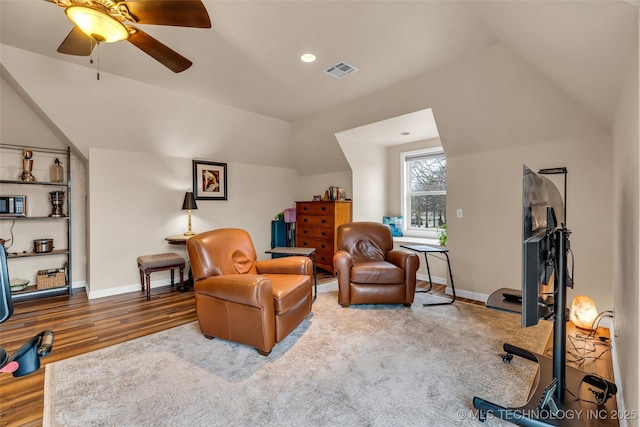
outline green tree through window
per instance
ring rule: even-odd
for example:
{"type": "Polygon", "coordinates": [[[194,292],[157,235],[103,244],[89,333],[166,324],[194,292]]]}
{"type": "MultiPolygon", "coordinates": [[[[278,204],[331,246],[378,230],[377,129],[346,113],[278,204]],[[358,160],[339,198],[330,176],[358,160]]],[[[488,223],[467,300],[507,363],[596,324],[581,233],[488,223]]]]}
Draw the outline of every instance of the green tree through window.
{"type": "Polygon", "coordinates": [[[446,157],[440,148],[438,151],[430,150],[419,152],[403,153],[405,169],[405,180],[404,193],[406,197],[405,216],[410,217],[406,228],[421,230],[439,228],[446,223],[446,157]]]}

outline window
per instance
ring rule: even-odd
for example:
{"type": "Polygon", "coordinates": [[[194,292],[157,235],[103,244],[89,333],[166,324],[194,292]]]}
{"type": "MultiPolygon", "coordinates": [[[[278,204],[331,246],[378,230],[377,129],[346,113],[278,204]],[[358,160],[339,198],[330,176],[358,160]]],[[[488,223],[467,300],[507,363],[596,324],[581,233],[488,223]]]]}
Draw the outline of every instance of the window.
{"type": "Polygon", "coordinates": [[[436,238],[438,229],[446,223],[446,159],[442,147],[426,149],[401,153],[402,167],[402,192],[403,196],[402,211],[404,222],[404,230],[407,234],[420,235],[436,238]]]}

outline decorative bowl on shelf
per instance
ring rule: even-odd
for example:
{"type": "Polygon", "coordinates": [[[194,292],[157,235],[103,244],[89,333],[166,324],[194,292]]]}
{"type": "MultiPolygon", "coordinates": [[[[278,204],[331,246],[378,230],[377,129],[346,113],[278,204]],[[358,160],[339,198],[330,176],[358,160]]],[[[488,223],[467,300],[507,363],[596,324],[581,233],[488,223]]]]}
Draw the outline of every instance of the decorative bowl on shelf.
{"type": "Polygon", "coordinates": [[[19,291],[24,290],[30,282],[29,280],[15,278],[17,279],[11,279],[10,282],[10,287],[12,292],[15,292],[19,291]]]}

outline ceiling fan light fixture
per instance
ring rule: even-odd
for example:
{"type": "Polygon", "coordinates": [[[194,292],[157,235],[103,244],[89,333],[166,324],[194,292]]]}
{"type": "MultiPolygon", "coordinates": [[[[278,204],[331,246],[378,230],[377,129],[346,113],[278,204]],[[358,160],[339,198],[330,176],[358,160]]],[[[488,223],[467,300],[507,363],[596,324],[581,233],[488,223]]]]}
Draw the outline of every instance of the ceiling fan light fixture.
{"type": "Polygon", "coordinates": [[[94,8],[82,5],[72,5],[65,8],[65,12],[68,18],[85,34],[98,42],[103,42],[110,43],[128,39],[130,34],[125,25],[107,13],[94,8]]]}

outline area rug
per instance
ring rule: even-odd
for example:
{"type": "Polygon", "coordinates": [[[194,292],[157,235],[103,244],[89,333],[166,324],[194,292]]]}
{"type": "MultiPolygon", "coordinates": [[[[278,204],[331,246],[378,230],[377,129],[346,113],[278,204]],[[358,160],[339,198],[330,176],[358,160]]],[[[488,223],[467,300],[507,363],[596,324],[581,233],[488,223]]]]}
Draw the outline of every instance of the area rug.
{"type": "MultiPolygon", "coordinates": [[[[506,406],[518,406],[525,403],[537,370],[535,364],[518,358],[508,365],[501,360],[502,344],[506,342],[542,353],[552,326],[548,321],[526,329],[520,328],[520,316],[462,302],[451,305],[423,307],[423,303],[439,298],[419,292],[410,309],[399,305],[362,305],[343,308],[338,304],[336,283],[319,285],[319,293],[310,316],[266,357],[260,356],[255,349],[220,339],[207,340],[200,333],[196,322],[65,360],[46,365],[44,426],[412,426],[479,426],[471,401],[475,395],[506,406]]],[[[484,425],[503,425],[501,420],[489,420],[484,425]]]]}

